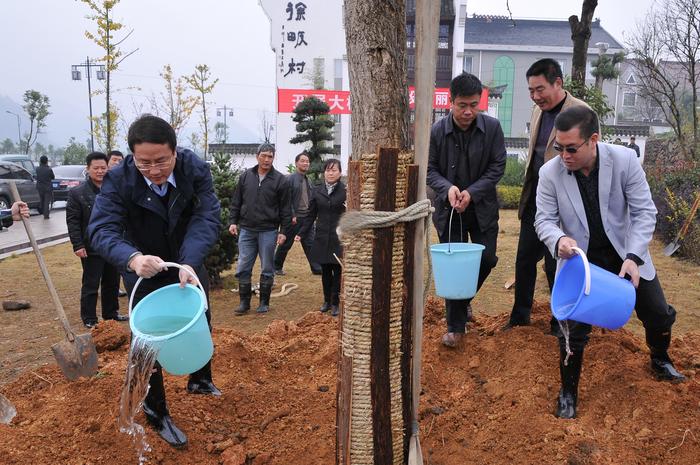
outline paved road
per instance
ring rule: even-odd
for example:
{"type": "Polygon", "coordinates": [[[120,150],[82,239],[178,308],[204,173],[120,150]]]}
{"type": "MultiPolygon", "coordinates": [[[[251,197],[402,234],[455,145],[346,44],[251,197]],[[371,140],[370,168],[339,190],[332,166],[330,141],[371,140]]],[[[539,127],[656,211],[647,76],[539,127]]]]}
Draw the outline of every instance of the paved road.
{"type": "MultiPolygon", "coordinates": [[[[42,215],[34,215],[30,217],[30,223],[35,237],[41,248],[42,247],[68,241],[68,236],[64,208],[52,210],[49,219],[45,220],[42,215]]],[[[13,254],[20,254],[32,251],[27,233],[21,222],[16,222],[8,229],[4,229],[0,231],[0,259],[7,257],[13,254]]]]}

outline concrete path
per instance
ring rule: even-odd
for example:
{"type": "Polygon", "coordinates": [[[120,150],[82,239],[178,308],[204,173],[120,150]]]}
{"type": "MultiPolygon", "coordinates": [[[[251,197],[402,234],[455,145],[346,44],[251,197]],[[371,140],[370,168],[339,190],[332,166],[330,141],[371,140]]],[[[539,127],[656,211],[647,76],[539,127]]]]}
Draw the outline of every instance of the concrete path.
{"type": "MultiPolygon", "coordinates": [[[[68,236],[65,215],[65,209],[55,209],[51,211],[49,220],[45,220],[42,215],[34,215],[29,218],[33,233],[41,248],[52,245],[68,241],[68,236]]],[[[11,227],[0,231],[0,260],[14,254],[20,254],[32,251],[28,236],[26,230],[21,222],[15,222],[11,227]]]]}

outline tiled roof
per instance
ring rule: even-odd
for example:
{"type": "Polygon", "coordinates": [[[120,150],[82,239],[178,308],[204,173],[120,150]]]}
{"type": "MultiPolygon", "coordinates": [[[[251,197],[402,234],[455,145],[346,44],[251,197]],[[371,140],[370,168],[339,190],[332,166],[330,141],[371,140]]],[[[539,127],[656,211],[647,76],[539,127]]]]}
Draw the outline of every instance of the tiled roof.
{"type": "MultiPolygon", "coordinates": [[[[465,32],[465,44],[507,45],[522,46],[532,46],[573,47],[570,26],[567,20],[543,20],[510,18],[503,16],[476,15],[466,19],[465,32]]],[[[589,48],[593,48],[597,42],[604,42],[609,44],[609,48],[623,49],[622,45],[600,25],[600,20],[594,20],[591,26],[591,37],[589,41],[589,48]]]]}

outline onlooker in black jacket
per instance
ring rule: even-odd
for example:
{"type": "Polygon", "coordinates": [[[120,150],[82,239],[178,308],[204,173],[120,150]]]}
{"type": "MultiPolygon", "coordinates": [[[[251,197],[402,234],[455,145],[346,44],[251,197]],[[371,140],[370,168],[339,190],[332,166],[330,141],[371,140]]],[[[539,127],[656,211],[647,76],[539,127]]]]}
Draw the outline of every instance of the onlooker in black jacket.
{"type": "Polygon", "coordinates": [[[322,269],[322,278],[324,301],[320,311],[327,312],[330,308],[332,316],[338,316],[339,298],[342,268],[337,260],[342,257],[342,247],[336,231],[340,217],[345,212],[346,192],[344,184],[340,181],[341,171],[340,161],[336,159],[327,159],[324,164],[324,183],[314,188],[309,217],[310,221],[294,240],[298,241],[316,221],[316,231],[311,253],[311,258],[315,263],[319,263],[322,269]]]}
{"type": "Polygon", "coordinates": [[[304,151],[296,156],[295,160],[296,172],[287,177],[289,188],[290,205],[292,217],[290,229],[283,233],[289,239],[277,247],[274,258],[275,275],[284,275],[283,267],[288,253],[294,243],[291,238],[298,237],[311,268],[312,274],[321,274],[321,267],[311,259],[310,254],[314,238],[313,220],[309,217],[310,204],[312,195],[312,187],[306,175],[310,165],[310,160],[308,152],[304,151]],[[306,223],[310,223],[312,227],[306,228],[306,223]],[[301,231],[306,231],[302,235],[301,231]]]}
{"type": "Polygon", "coordinates": [[[40,165],[36,171],[37,188],[40,199],[39,213],[43,214],[44,219],[49,219],[50,206],[53,196],[52,185],[52,181],[55,177],[53,170],[48,165],[48,158],[45,156],[40,156],[40,165]]]}
{"type": "Polygon", "coordinates": [[[75,255],[80,258],[83,270],[80,305],[80,314],[84,325],[89,328],[94,327],[98,321],[96,310],[98,291],[100,289],[102,316],[104,320],[127,321],[129,316],[118,315],[119,306],[118,299],[119,281],[120,277],[117,268],[108,263],[90,246],[87,230],[96,195],[99,193],[107,167],[108,160],[106,154],[99,152],[92,152],[86,157],[87,169],[87,179],[74,189],[69,190],[66,208],[66,220],[69,235],[75,255]]]}
{"type": "Polygon", "coordinates": [[[240,305],[235,311],[236,316],[249,312],[252,289],[251,280],[252,270],[258,254],[261,261],[260,290],[260,303],[255,312],[266,313],[269,309],[269,301],[274,279],[273,257],[276,245],[284,244],[286,237],[283,232],[287,230],[291,224],[291,212],[289,202],[289,195],[286,178],[272,166],[276,149],[270,144],[262,144],[258,149],[256,158],[259,164],[242,173],[232,199],[229,231],[233,236],[238,235],[238,261],[236,275],[239,282],[240,305]]]}
{"type": "MultiPolygon", "coordinates": [[[[433,125],[430,140],[427,183],[435,193],[433,221],[441,242],[448,242],[450,235],[448,220],[453,207],[456,214],[452,223],[451,238],[453,242],[470,240],[485,246],[481,259],[477,288],[478,290],[497,263],[496,248],[499,216],[496,185],[503,175],[506,161],[504,135],[498,120],[480,113],[479,106],[483,86],[478,78],[468,73],[462,73],[451,81],[451,112],[433,125]]],[[[453,348],[465,332],[465,326],[469,317],[471,299],[463,300],[446,300],[447,331],[442,340],[444,345],[453,348]]]]}

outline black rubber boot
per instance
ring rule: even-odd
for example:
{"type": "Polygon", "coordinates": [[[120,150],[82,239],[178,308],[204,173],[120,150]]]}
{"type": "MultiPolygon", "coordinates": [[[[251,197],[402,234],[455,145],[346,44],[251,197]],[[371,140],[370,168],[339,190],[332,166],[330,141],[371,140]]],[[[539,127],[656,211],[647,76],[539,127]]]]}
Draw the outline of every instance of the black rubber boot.
{"type": "Polygon", "coordinates": [[[269,311],[269,307],[270,297],[274,280],[272,279],[261,277],[259,293],[259,297],[260,301],[259,305],[256,310],[256,313],[266,313],[269,311]]]}
{"type": "Polygon", "coordinates": [[[240,304],[238,308],[234,311],[235,315],[240,316],[248,313],[250,309],[250,305],[252,290],[252,286],[250,282],[239,282],[239,290],[240,304]]]}
{"type": "Polygon", "coordinates": [[[143,410],[149,424],[150,424],[163,440],[173,447],[179,449],[184,448],[187,444],[187,437],[174,423],[166,408],[165,413],[159,413],[150,407],[145,401],[143,404],[143,410]]]}
{"type": "Polygon", "coordinates": [[[339,295],[335,294],[333,294],[331,298],[332,304],[330,308],[331,308],[331,316],[335,317],[339,315],[339,295]]]}
{"type": "Polygon", "coordinates": [[[199,370],[189,376],[187,387],[187,392],[194,394],[205,394],[212,395],[217,397],[222,395],[219,389],[213,384],[211,370],[211,359],[206,365],[199,370]]]}
{"type": "Polygon", "coordinates": [[[677,383],[685,381],[686,377],[676,370],[668,354],[668,349],[670,345],[671,337],[670,328],[668,331],[650,330],[646,330],[646,341],[650,350],[651,364],[651,369],[657,379],[663,381],[669,381],[673,383],[677,383]]]}
{"type": "Polygon", "coordinates": [[[555,416],[559,418],[568,419],[572,419],[576,417],[578,387],[583,358],[583,348],[572,349],[573,353],[568,359],[567,365],[563,365],[567,354],[564,347],[560,347],[560,360],[559,365],[560,369],[561,387],[559,394],[555,416]]]}

